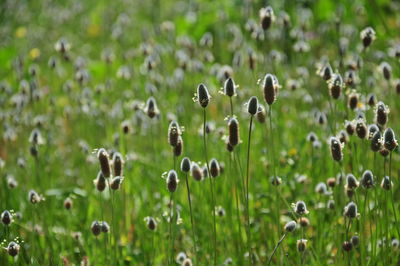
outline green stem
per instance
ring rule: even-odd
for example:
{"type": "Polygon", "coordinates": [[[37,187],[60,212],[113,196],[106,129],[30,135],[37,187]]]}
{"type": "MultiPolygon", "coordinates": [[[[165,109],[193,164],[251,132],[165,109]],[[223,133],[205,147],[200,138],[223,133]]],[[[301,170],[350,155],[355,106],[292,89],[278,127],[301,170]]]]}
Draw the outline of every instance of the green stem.
{"type": "Polygon", "coordinates": [[[268,266],[271,264],[272,258],[278,248],[285,238],[286,237],[286,233],[284,233],[280,240],[278,242],[269,258],[268,262],[267,263],[268,266]]]}
{"type": "Polygon", "coordinates": [[[252,260],[251,243],[250,222],[249,211],[249,177],[250,157],[250,152],[251,138],[252,124],[253,120],[253,116],[251,114],[250,121],[248,138],[247,157],[247,161],[246,180],[246,206],[247,226],[247,240],[250,263],[252,266],[253,262],[252,260]]]}

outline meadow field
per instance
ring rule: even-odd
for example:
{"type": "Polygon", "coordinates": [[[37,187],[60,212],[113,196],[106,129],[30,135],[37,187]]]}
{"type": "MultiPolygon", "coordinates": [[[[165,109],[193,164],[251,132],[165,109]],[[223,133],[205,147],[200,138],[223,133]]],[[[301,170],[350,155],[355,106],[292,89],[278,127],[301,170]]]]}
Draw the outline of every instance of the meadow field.
{"type": "Polygon", "coordinates": [[[375,265],[400,265],[400,151],[397,140],[400,129],[400,2],[387,0],[272,0],[268,1],[246,0],[148,0],[63,0],[2,0],[0,7],[0,265],[375,265]]]}

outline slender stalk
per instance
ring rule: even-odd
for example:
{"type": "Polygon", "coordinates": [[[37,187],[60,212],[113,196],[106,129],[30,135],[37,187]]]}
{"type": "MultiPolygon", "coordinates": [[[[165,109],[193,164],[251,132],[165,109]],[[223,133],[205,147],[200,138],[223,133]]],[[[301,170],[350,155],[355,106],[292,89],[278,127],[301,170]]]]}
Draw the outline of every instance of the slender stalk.
{"type": "MultiPolygon", "coordinates": [[[[394,199],[393,188],[390,189],[391,195],[391,203],[394,217],[395,221],[394,227],[395,227],[398,234],[398,237],[400,237],[400,232],[398,227],[398,223],[396,211],[394,203],[394,199]]],[[[392,182],[391,171],[392,153],[393,152],[390,152],[389,157],[389,177],[390,183],[392,182]]]]}
{"type": "Polygon", "coordinates": [[[192,236],[194,244],[194,253],[196,257],[196,261],[198,261],[197,252],[196,241],[194,225],[193,218],[192,206],[190,193],[190,189],[188,179],[188,175],[187,172],[185,177],[187,190],[188,198],[190,212],[191,222],[192,232],[192,236]]]}
{"type": "Polygon", "coordinates": [[[250,223],[249,210],[249,175],[250,155],[251,135],[252,128],[253,116],[254,115],[251,115],[250,120],[249,130],[248,137],[247,157],[247,161],[246,180],[246,203],[247,233],[247,238],[248,249],[250,262],[251,266],[253,264],[252,260],[251,243],[250,223]]]}
{"type": "Polygon", "coordinates": [[[173,198],[173,194],[174,193],[170,192],[169,211],[170,209],[169,226],[169,240],[170,250],[170,254],[168,262],[168,265],[172,265],[173,261],[173,252],[172,235],[172,227],[173,213],[172,204],[173,198]]]}
{"type": "MultiPolygon", "coordinates": [[[[213,220],[213,239],[214,261],[214,265],[216,265],[217,259],[217,250],[216,227],[215,206],[214,190],[213,185],[213,178],[209,176],[211,192],[212,207],[211,205],[213,220]]],[[[206,162],[207,172],[210,173],[209,163],[208,158],[207,152],[206,131],[206,110],[207,109],[203,108],[203,136],[204,150],[204,154],[206,162]]]]}
{"type": "Polygon", "coordinates": [[[280,245],[282,243],[286,236],[286,233],[284,233],[280,240],[278,242],[269,258],[269,259],[267,263],[268,266],[271,264],[272,258],[275,253],[280,245]]]}

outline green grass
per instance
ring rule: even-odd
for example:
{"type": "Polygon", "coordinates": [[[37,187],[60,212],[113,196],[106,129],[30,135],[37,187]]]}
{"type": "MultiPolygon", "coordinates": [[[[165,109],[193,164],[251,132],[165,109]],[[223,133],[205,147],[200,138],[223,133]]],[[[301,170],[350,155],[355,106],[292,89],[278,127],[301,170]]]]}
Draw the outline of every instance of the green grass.
{"type": "Polygon", "coordinates": [[[235,1],[117,1],[5,1],[0,4],[0,80],[4,84],[0,88],[0,212],[11,210],[14,219],[9,226],[0,225],[0,243],[5,249],[12,240],[20,244],[19,256],[11,257],[4,248],[0,250],[0,265],[78,265],[87,259],[92,265],[166,265],[182,251],[196,265],[220,265],[231,260],[233,265],[250,265],[248,250],[253,252],[253,265],[265,265],[282,236],[286,222],[304,217],[309,219],[310,225],[287,234],[272,258],[272,265],[396,265],[400,260],[400,249],[392,246],[392,239],[399,239],[399,148],[385,157],[371,151],[369,140],[351,136],[343,148],[343,161],[337,162],[332,159],[328,138],[338,135],[346,120],[353,120],[361,111],[365,116],[367,125],[374,123],[375,109],[365,104],[367,94],[373,93],[390,108],[388,123],[381,127],[381,133],[390,126],[399,135],[400,127],[398,120],[400,101],[395,87],[400,74],[399,58],[391,56],[390,49],[399,43],[399,3],[379,0],[367,1],[235,1]],[[98,192],[93,182],[100,170],[97,152],[99,148],[120,152],[124,160],[124,179],[120,189],[98,192]],[[208,169],[205,158],[217,159],[222,168],[221,175],[210,180],[197,181],[188,174],[193,218],[192,226],[185,173],[179,167],[184,156],[208,169]],[[329,62],[335,73],[340,73],[346,82],[346,71],[353,65],[358,79],[354,86],[344,85],[340,99],[334,100],[329,94],[328,85],[317,73],[317,64],[329,62]],[[273,7],[276,19],[261,41],[246,29],[251,19],[260,28],[258,12],[267,3],[273,7]],[[359,180],[366,169],[373,171],[375,184],[370,190],[359,186],[350,198],[345,190],[346,175],[351,173],[359,180]],[[267,73],[275,74],[281,87],[271,110],[265,101],[261,81],[267,73]],[[182,128],[183,152],[176,159],[168,140],[168,125],[175,119],[182,128]],[[251,143],[246,102],[255,95],[267,113],[264,124],[252,117],[251,143]],[[232,152],[227,152],[228,119],[233,116],[239,120],[241,141],[232,152]],[[226,76],[223,70],[226,66],[238,86],[237,95],[231,98],[221,93],[226,76]],[[193,99],[200,82],[207,86],[212,99],[205,110],[193,99]],[[180,181],[171,202],[166,183],[166,172],[176,169],[180,181]],[[376,40],[363,52],[360,32],[369,25],[376,31],[376,40]],[[323,195],[315,191],[317,184],[342,175],[343,181],[323,195]],[[91,227],[93,221],[106,221],[110,226],[109,232],[94,236],[91,227]],[[359,217],[350,220],[344,216],[344,208],[351,200],[357,204],[359,217]],[[160,112],[151,119],[145,112],[146,100],[153,96],[160,112]],[[349,109],[347,102],[351,89],[361,96],[356,110],[349,109]],[[67,57],[53,47],[63,37],[71,46],[67,57]],[[361,242],[348,253],[341,245],[355,235],[359,236],[361,242]],[[384,60],[392,66],[391,80],[385,80],[379,66],[384,60]],[[28,142],[33,129],[38,129],[44,141],[40,146],[28,142]],[[295,214],[292,204],[304,200],[309,214],[295,214]],[[388,174],[394,186],[388,192],[380,187],[381,179],[388,174]],[[76,80],[78,62],[83,62],[79,68],[88,72],[89,78],[83,82],[76,80]],[[44,200],[36,204],[29,202],[28,194],[33,188],[44,200]],[[201,40],[206,32],[212,33],[213,41],[210,47],[200,46],[201,40]],[[310,51],[300,53],[293,48],[301,39],[309,45],[310,51]],[[348,47],[343,57],[339,53],[339,40],[342,36],[348,40],[348,47]],[[308,240],[304,254],[297,251],[296,242],[301,239],[308,240]],[[149,230],[146,216],[157,220],[157,230],[149,230]],[[110,63],[104,62],[103,51],[111,51],[115,59],[110,63]],[[306,141],[309,132],[315,132],[320,145],[306,141]],[[290,16],[290,24],[285,28],[281,19],[282,10],[290,16]],[[122,66],[129,70],[130,79],[119,78],[122,66]],[[249,63],[249,50],[253,50],[256,59],[253,70],[249,63]],[[321,125],[316,118],[319,111],[324,113],[328,120],[321,125]],[[64,209],[64,200],[69,197],[73,202],[71,210],[64,209]],[[56,69],[49,68],[48,62],[51,57],[56,59],[56,69]],[[270,183],[275,176],[283,181],[278,187],[270,183]],[[334,209],[327,209],[328,200],[335,200],[334,209]],[[32,145],[37,148],[38,157],[31,156],[32,145]],[[8,184],[14,178],[18,185],[11,189],[8,184]],[[129,123],[129,132],[124,134],[123,123],[129,123]],[[205,116],[209,131],[203,136],[205,116]],[[151,70],[147,69],[149,60],[153,64],[151,70]],[[164,30],[172,24],[173,31],[164,30]],[[355,66],[359,57],[363,63],[355,66]],[[173,224],[167,223],[171,215],[173,224]],[[292,90],[293,82],[299,85],[292,90]]]}

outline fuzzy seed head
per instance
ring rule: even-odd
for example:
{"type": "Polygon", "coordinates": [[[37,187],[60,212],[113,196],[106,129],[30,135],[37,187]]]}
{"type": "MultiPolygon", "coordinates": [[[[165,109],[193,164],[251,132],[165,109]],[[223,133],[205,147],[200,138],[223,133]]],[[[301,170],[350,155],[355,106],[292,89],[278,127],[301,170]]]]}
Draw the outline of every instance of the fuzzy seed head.
{"type": "Polygon", "coordinates": [[[334,74],[329,83],[329,90],[330,94],[333,99],[337,99],[340,97],[343,85],[343,81],[341,75],[339,74],[334,74]]]}
{"type": "Polygon", "coordinates": [[[178,181],[178,176],[175,170],[170,170],[168,173],[167,180],[166,178],[167,186],[168,189],[170,193],[175,192],[177,188],[179,180],[178,181]]]}
{"type": "Polygon", "coordinates": [[[191,162],[189,158],[188,157],[184,157],[181,162],[181,167],[180,167],[182,172],[187,173],[190,171],[191,167],[191,162]]]}
{"type": "Polygon", "coordinates": [[[351,202],[347,204],[344,209],[344,215],[347,217],[352,219],[355,218],[359,215],[357,211],[357,205],[353,202],[351,202]]]}
{"type": "Polygon", "coordinates": [[[20,248],[20,245],[17,243],[13,241],[11,241],[8,245],[6,249],[8,254],[13,257],[17,256],[19,252],[20,248]]]}
{"type": "Polygon", "coordinates": [[[253,116],[253,115],[257,114],[258,108],[258,100],[256,96],[252,96],[249,101],[247,106],[248,108],[248,113],[253,116]]]}
{"type": "Polygon", "coordinates": [[[234,97],[232,96],[236,95],[236,86],[234,80],[230,77],[225,81],[224,86],[224,94],[230,97],[234,97]]]}
{"type": "Polygon", "coordinates": [[[211,177],[215,177],[214,178],[219,176],[220,174],[220,166],[217,160],[216,159],[212,159],[210,162],[209,166],[210,168],[210,173],[211,177]]]}
{"type": "Polygon", "coordinates": [[[275,19],[274,12],[271,6],[268,6],[264,8],[261,8],[259,12],[260,22],[261,26],[263,30],[268,30],[275,19]]]}
{"type": "Polygon", "coordinates": [[[374,185],[374,180],[373,173],[369,170],[365,170],[363,174],[361,179],[360,182],[363,187],[367,189],[372,188],[374,185]]]}
{"type": "Polygon", "coordinates": [[[100,165],[103,176],[107,178],[111,176],[110,164],[109,159],[109,155],[107,152],[104,148],[100,148],[97,153],[97,155],[100,165]]]}
{"type": "Polygon", "coordinates": [[[233,147],[239,144],[239,123],[237,119],[233,117],[233,118],[230,119],[228,123],[229,133],[228,141],[231,146],[233,147]]]}
{"type": "Polygon", "coordinates": [[[335,137],[331,137],[330,142],[330,146],[332,158],[336,161],[340,161],[343,159],[343,155],[342,150],[343,147],[339,140],[335,137]]]}
{"type": "Polygon", "coordinates": [[[376,38],[376,34],[373,28],[369,27],[368,27],[361,31],[360,36],[362,40],[364,48],[368,48],[371,44],[376,38]]]}
{"type": "Polygon", "coordinates": [[[262,86],[264,95],[264,98],[268,105],[272,105],[276,100],[277,95],[279,87],[279,84],[277,79],[276,76],[275,76],[271,74],[266,74],[262,82],[262,86]]]}
{"type": "Polygon", "coordinates": [[[9,226],[12,222],[12,214],[7,210],[6,210],[2,212],[1,217],[1,222],[4,224],[2,225],[9,226]]]}
{"type": "Polygon", "coordinates": [[[179,137],[181,134],[181,130],[179,124],[175,121],[171,121],[170,125],[169,123],[168,134],[168,143],[173,147],[177,146],[178,145],[178,141],[179,137]]]}
{"type": "Polygon", "coordinates": [[[210,96],[207,87],[203,84],[199,84],[197,89],[197,93],[198,101],[201,107],[206,108],[209,103],[210,99],[210,96]]]}
{"type": "Polygon", "coordinates": [[[285,232],[294,232],[296,228],[297,224],[296,222],[292,220],[285,224],[284,229],[285,232]]]}
{"type": "Polygon", "coordinates": [[[91,230],[94,236],[98,236],[101,232],[101,225],[98,221],[94,221],[91,225],[91,230]]]}
{"type": "Polygon", "coordinates": [[[194,180],[199,181],[201,181],[203,178],[203,172],[199,165],[195,162],[192,162],[191,167],[191,174],[194,179],[194,180]]]}
{"type": "Polygon", "coordinates": [[[310,212],[307,209],[306,205],[304,201],[299,201],[297,202],[296,202],[294,206],[294,210],[296,214],[301,215],[307,214],[310,212]]]}
{"type": "Polygon", "coordinates": [[[362,139],[365,139],[367,136],[368,130],[364,119],[358,119],[356,123],[356,132],[358,137],[362,139]]]}
{"type": "Polygon", "coordinates": [[[375,111],[375,121],[379,126],[384,127],[386,124],[388,120],[389,108],[381,101],[377,103],[375,111]]]}
{"type": "Polygon", "coordinates": [[[394,131],[390,128],[388,128],[384,131],[383,138],[383,144],[386,149],[390,151],[393,151],[398,145],[398,143],[395,137],[394,131]]]}
{"type": "Polygon", "coordinates": [[[371,139],[371,143],[370,145],[371,149],[373,152],[377,152],[381,150],[382,146],[382,139],[380,131],[376,131],[378,132],[375,132],[371,139]]]}

